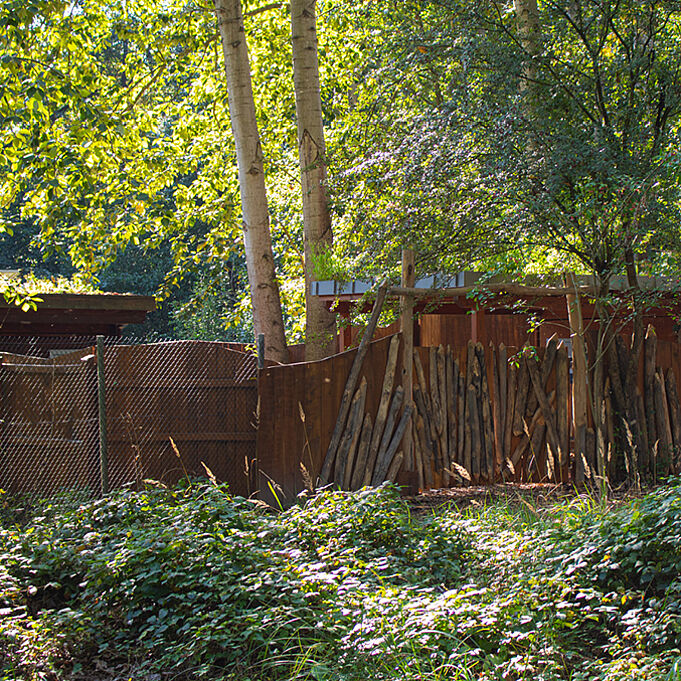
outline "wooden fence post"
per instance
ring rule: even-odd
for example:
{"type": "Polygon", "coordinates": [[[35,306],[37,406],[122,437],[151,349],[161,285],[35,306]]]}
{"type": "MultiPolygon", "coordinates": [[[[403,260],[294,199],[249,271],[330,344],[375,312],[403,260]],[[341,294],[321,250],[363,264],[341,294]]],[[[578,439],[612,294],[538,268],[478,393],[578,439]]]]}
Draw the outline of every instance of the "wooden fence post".
{"type": "MultiPolygon", "coordinates": [[[[403,341],[402,385],[404,389],[404,404],[406,409],[413,404],[413,349],[414,345],[413,330],[413,319],[414,297],[410,295],[404,295],[400,297],[401,317],[400,321],[403,341]]],[[[401,287],[414,288],[415,280],[415,259],[413,250],[408,248],[402,250],[402,260],[401,287]]],[[[402,442],[403,446],[405,471],[414,471],[413,428],[411,423],[406,429],[402,442]]]]}
{"type": "Polygon", "coordinates": [[[97,335],[96,342],[98,401],[99,439],[100,465],[100,476],[101,492],[102,496],[108,494],[109,489],[108,470],[106,407],[105,368],[104,359],[104,337],[101,335],[97,335]]]}
{"type": "MultiPolygon", "coordinates": [[[[588,399],[587,370],[587,364],[581,305],[574,277],[571,272],[567,278],[566,285],[572,287],[573,291],[566,294],[567,309],[572,341],[573,361],[572,410],[573,431],[575,455],[575,475],[574,479],[577,484],[583,484],[585,479],[586,445],[587,411],[588,399]]],[[[599,472],[603,475],[603,467],[599,472]]]]}

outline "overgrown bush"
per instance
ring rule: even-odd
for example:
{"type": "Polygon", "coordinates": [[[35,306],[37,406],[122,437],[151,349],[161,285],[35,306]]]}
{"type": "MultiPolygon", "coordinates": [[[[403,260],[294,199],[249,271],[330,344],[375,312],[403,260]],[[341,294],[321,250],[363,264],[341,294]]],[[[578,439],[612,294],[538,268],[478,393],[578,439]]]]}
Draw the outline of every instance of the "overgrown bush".
{"type": "Polygon", "coordinates": [[[141,677],[146,673],[174,679],[348,679],[593,679],[668,678],[680,643],[681,488],[676,483],[613,512],[589,500],[543,511],[522,505],[498,504],[461,513],[451,508],[416,517],[391,485],[356,493],[324,492],[283,513],[267,513],[247,500],[231,497],[223,488],[193,484],[184,489],[119,492],[103,500],[82,504],[70,499],[41,507],[39,515],[19,524],[6,512],[0,534],[0,679],[76,678],[141,677]]]}

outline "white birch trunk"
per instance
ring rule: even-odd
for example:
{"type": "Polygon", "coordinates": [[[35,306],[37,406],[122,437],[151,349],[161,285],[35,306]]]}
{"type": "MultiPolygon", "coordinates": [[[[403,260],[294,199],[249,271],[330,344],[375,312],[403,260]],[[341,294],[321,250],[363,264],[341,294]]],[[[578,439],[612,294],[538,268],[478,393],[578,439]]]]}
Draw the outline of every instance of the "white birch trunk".
{"type": "Polygon", "coordinates": [[[537,0],[514,0],[518,33],[522,47],[526,54],[526,62],[521,83],[521,91],[528,102],[528,109],[533,109],[534,99],[536,95],[536,66],[534,61],[541,51],[541,30],[537,0]]]}
{"type": "Polygon", "coordinates": [[[276,279],[269,224],[262,151],[256,119],[247,46],[240,0],[214,0],[218,27],[221,38],[227,80],[230,118],[236,149],[240,193],[242,208],[244,241],[255,332],[256,338],[261,332],[265,337],[265,358],[285,363],[288,357],[278,284],[276,279]]]}
{"type": "Polygon", "coordinates": [[[332,234],[326,188],[326,164],[318,63],[315,0],[290,0],[294,82],[296,103],[299,156],[303,197],[304,241],[306,300],[306,361],[320,359],[335,353],[336,325],[335,315],[328,311],[324,303],[317,297],[310,294],[310,285],[314,278],[312,270],[315,255],[332,244],[332,234]]]}

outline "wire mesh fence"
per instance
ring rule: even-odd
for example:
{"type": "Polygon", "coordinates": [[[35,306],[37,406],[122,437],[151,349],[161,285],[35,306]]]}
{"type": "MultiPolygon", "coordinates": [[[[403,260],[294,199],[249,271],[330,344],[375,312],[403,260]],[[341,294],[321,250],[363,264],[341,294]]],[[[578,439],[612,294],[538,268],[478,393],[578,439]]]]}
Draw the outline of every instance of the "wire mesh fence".
{"type": "Polygon", "coordinates": [[[92,497],[123,486],[141,486],[152,481],[170,485],[185,477],[205,476],[228,483],[234,494],[249,495],[254,489],[257,394],[257,358],[236,344],[196,341],[173,341],[145,343],[137,339],[105,338],[100,351],[94,337],[0,338],[0,488],[11,495],[50,496],[62,491],[77,491],[92,497]]]}

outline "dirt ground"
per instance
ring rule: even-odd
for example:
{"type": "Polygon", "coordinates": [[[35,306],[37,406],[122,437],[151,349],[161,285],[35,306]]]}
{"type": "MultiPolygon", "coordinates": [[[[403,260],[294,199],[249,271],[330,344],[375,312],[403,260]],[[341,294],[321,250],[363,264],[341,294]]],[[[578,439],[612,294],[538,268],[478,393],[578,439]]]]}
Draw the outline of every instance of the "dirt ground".
{"type": "MultiPolygon", "coordinates": [[[[443,506],[452,505],[460,509],[472,506],[483,506],[492,502],[503,500],[511,503],[516,502],[520,505],[529,504],[534,508],[544,508],[557,503],[566,502],[581,497],[599,498],[596,490],[578,489],[573,486],[549,483],[501,483],[488,486],[476,486],[445,488],[425,490],[415,496],[406,497],[414,512],[427,512],[443,506]]],[[[608,502],[616,504],[626,499],[641,495],[641,491],[635,492],[623,488],[608,491],[608,502]]]]}

